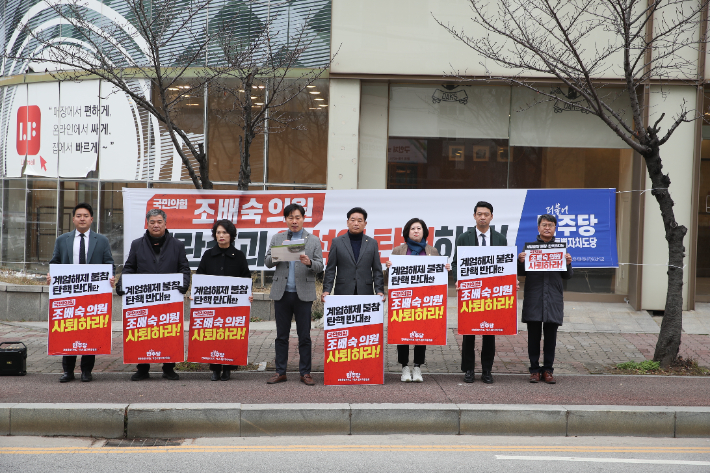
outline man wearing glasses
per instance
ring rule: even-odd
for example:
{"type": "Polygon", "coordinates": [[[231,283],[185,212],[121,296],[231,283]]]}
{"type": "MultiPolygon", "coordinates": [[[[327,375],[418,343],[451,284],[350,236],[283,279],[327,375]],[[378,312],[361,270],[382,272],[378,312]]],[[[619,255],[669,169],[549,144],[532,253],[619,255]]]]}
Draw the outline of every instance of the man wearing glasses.
{"type": "MultiPolygon", "coordinates": [[[[542,381],[548,384],[556,384],[556,379],[552,376],[558,327],[563,323],[564,306],[563,299],[563,279],[569,279],[573,276],[572,259],[569,253],[565,253],[566,271],[537,271],[526,273],[525,266],[525,250],[518,255],[518,276],[526,276],[522,316],[522,321],[527,323],[528,333],[528,351],[530,362],[530,383],[537,383],[542,381]],[[543,367],[539,366],[540,344],[544,332],[543,361],[543,367]]],[[[555,241],[556,217],[546,213],[538,218],[538,229],[539,235],[536,243],[547,243],[555,241]]]]}

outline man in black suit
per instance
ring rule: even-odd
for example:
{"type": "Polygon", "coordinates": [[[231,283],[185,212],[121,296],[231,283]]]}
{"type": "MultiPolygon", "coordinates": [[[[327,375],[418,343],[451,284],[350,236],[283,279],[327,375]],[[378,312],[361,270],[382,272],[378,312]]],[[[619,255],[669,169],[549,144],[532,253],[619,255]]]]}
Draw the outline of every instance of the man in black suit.
{"type": "Polygon", "coordinates": [[[363,234],[367,223],[367,212],[358,206],[348,211],[346,224],[348,228],[347,233],[332,240],[329,250],[327,264],[324,277],[322,299],[325,303],[325,299],[334,289],[336,295],[379,295],[384,298],[384,279],[377,241],[363,234]]]}
{"type": "MultiPolygon", "coordinates": [[[[456,248],[463,246],[507,246],[507,238],[489,227],[493,217],[493,207],[489,202],[479,201],[474,208],[474,216],[476,223],[476,227],[460,235],[456,240],[456,248]]],[[[495,354],[495,335],[482,335],[481,361],[482,371],[481,380],[487,384],[492,384],[493,380],[491,372],[495,354]]],[[[474,383],[475,351],[475,335],[463,335],[461,369],[465,374],[464,379],[465,383],[474,383]]],[[[453,262],[454,266],[457,261],[457,255],[455,251],[453,262]]],[[[458,291],[459,282],[455,284],[458,291]]]]}
{"type": "MultiPolygon", "coordinates": [[[[104,236],[90,230],[93,219],[93,209],[89,203],[79,203],[73,208],[72,217],[75,230],[64,234],[56,239],[53,255],[49,264],[114,264],[108,239],[104,236]]],[[[62,360],[63,374],[60,378],[60,383],[65,383],[75,379],[74,372],[77,356],[63,356],[62,360]]],[[[95,355],[82,355],[80,366],[82,374],[81,378],[82,382],[89,382],[93,379],[91,373],[95,363],[95,355]]],[[[115,284],[115,278],[111,275],[110,282],[113,288],[115,284]]],[[[47,283],[51,285],[51,275],[47,273],[47,283]]]]}
{"type": "MultiPolygon", "coordinates": [[[[174,238],[167,230],[167,215],[161,209],[151,209],[146,215],[147,230],[143,236],[133,241],[122,274],[163,274],[182,273],[184,285],[178,289],[182,294],[186,293],[190,284],[191,272],[183,242],[174,238]]],[[[149,378],[150,363],[137,364],[137,372],[132,375],[131,380],[137,381],[149,378]]],[[[162,377],[171,380],[179,380],[179,375],[174,371],[175,363],[163,363],[163,373],[162,377]]],[[[120,279],[116,291],[119,295],[123,295],[120,279]]]]}

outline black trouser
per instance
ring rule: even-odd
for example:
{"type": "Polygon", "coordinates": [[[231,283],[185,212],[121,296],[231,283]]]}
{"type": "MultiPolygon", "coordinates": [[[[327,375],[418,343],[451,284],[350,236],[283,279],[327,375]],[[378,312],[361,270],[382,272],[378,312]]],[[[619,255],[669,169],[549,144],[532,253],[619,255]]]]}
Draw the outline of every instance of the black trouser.
{"type": "MultiPolygon", "coordinates": [[[[475,367],[475,335],[464,335],[462,345],[461,372],[474,371],[475,367]]],[[[481,365],[482,371],[491,372],[495,356],[495,335],[482,335],[481,360],[481,365]]]]}
{"type": "MultiPolygon", "coordinates": [[[[409,349],[410,345],[397,345],[398,361],[403,367],[408,365],[409,361],[409,349]]],[[[426,345],[414,345],[414,365],[421,365],[425,363],[425,359],[426,345]]]]}
{"type": "MultiPolygon", "coordinates": [[[[144,373],[145,373],[149,372],[150,366],[150,364],[144,363],[137,365],[137,371],[144,373]]],[[[176,364],[174,363],[163,363],[163,364],[162,368],[163,372],[170,371],[174,370],[174,368],[176,364]]]]}
{"type": "MultiPolygon", "coordinates": [[[[95,363],[95,355],[82,355],[80,363],[80,367],[82,372],[92,373],[93,368],[95,363]]],[[[77,356],[63,356],[62,363],[63,371],[69,373],[73,373],[75,368],[77,356]]]]}
{"type": "Polygon", "coordinates": [[[299,356],[299,370],[301,377],[311,372],[311,337],[310,339],[312,301],[301,301],[296,292],[284,292],[282,298],[274,303],[277,334],[275,342],[275,368],[277,373],[283,376],[286,372],[288,357],[289,335],[292,319],[295,318],[298,338],[299,356]]]}
{"type": "Polygon", "coordinates": [[[237,366],[230,365],[216,364],[210,364],[208,368],[212,371],[216,371],[229,370],[229,371],[238,369],[237,368],[237,366]]]}
{"type": "Polygon", "coordinates": [[[553,366],[555,354],[557,333],[559,325],[554,323],[532,322],[527,322],[528,338],[528,351],[530,363],[529,373],[545,371],[554,372],[553,366]],[[543,366],[541,369],[539,364],[540,352],[540,340],[544,332],[543,359],[543,366]]]}

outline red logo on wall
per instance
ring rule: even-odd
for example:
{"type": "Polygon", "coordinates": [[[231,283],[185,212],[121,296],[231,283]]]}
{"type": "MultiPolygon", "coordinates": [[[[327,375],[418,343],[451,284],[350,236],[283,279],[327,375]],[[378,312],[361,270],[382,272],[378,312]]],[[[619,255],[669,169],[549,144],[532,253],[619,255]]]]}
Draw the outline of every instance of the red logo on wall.
{"type": "Polygon", "coordinates": [[[18,132],[16,145],[17,151],[19,155],[37,155],[40,150],[40,140],[41,112],[39,106],[23,106],[18,109],[17,116],[17,128],[18,132]]]}

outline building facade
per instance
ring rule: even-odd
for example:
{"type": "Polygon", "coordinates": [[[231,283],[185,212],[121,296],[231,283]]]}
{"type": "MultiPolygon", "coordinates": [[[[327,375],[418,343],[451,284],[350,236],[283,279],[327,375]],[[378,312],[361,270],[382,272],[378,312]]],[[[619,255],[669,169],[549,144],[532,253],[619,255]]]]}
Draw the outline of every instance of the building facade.
{"type": "MultiPolygon", "coordinates": [[[[658,206],[651,194],[644,161],[597,118],[552,101],[529,107],[536,99],[530,90],[484,79],[490,75],[511,74],[485,61],[443,29],[436,20],[473,29],[466,1],[276,1],[244,2],[225,0],[209,15],[226,15],[238,8],[248,8],[257,19],[278,18],[282,29],[306,27],[312,35],[311,50],[301,67],[319,67],[335,55],[323,77],[287,107],[302,129],[259,136],[253,146],[252,179],[253,189],[481,189],[494,189],[617,188],[617,247],[620,268],[579,269],[567,286],[569,297],[579,300],[629,301],[636,309],[663,310],[665,304],[667,248],[658,206]],[[465,71],[465,82],[451,77],[452,71],[465,71]]],[[[51,255],[54,238],[70,228],[70,210],[79,200],[95,203],[97,230],[110,236],[119,257],[122,249],[122,187],[194,187],[161,127],[119,95],[111,96],[107,85],[95,80],[95,94],[71,83],[58,82],[48,74],[27,72],[26,65],[4,65],[0,84],[3,88],[2,137],[16,136],[9,98],[42,96],[65,115],[82,94],[81,110],[96,105],[97,115],[74,120],[73,125],[98,124],[96,152],[67,135],[66,116],[56,118],[57,135],[47,135],[58,144],[56,171],[42,170],[42,162],[28,162],[23,168],[9,157],[12,140],[5,138],[3,152],[1,265],[41,271],[51,255]],[[130,139],[130,145],[101,133],[103,125],[130,139]],[[113,116],[101,115],[103,105],[110,105],[113,116]],[[68,142],[71,154],[61,144],[68,142]]],[[[687,227],[684,302],[692,310],[696,301],[710,301],[710,136],[703,121],[681,125],[661,151],[665,169],[670,173],[677,220],[687,227]]],[[[207,142],[211,176],[217,189],[235,189],[239,171],[238,130],[218,113],[220,96],[210,92],[187,103],[180,118],[182,126],[199,140],[207,142]]],[[[673,117],[684,103],[691,109],[708,111],[704,91],[705,47],[699,48],[697,81],[680,80],[651,85],[649,121],[662,115],[673,117]]],[[[2,43],[16,48],[18,25],[36,17],[39,26],[52,20],[40,2],[4,1],[2,43]]],[[[556,94],[569,98],[569,90],[543,76],[538,80],[556,94]]],[[[121,2],[97,2],[97,10],[121,16],[121,2]]],[[[610,90],[623,86],[618,75],[601,78],[610,90]]],[[[621,100],[616,108],[623,113],[626,106],[621,100]]]]}

